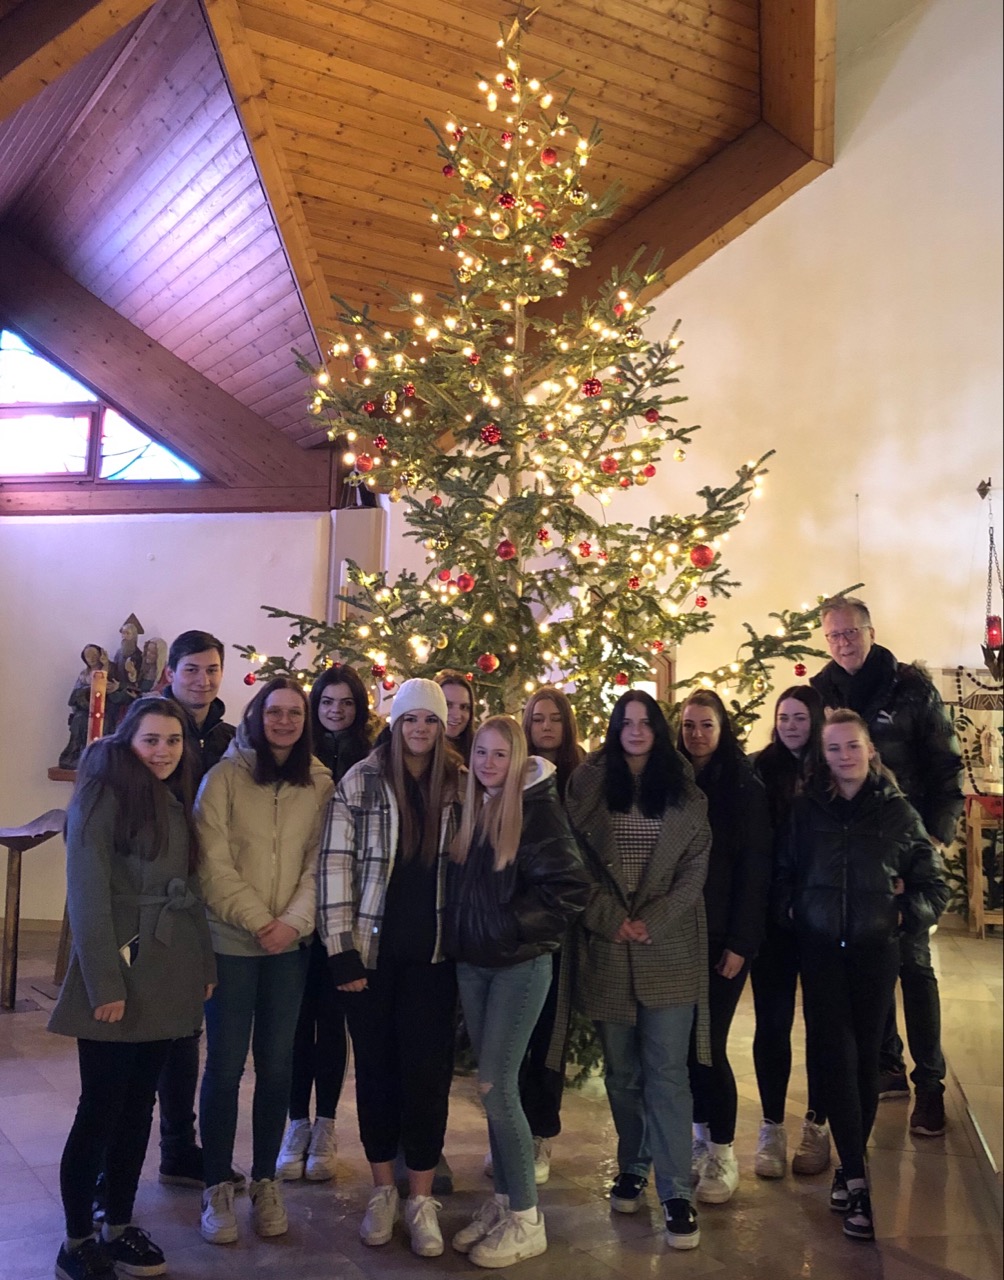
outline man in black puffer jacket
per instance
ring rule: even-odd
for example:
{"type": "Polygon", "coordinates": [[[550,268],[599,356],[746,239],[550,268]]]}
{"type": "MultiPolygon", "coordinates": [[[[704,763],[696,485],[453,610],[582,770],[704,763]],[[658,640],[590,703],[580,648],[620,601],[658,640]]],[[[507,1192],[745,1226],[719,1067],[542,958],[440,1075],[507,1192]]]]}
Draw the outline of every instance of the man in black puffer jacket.
{"type": "MultiPolygon", "coordinates": [[[[935,847],[951,844],[962,805],[960,750],[942,701],[931,680],[917,666],[898,662],[892,652],[874,643],[875,633],[866,604],[857,598],[838,596],[824,602],[821,608],[822,627],[833,660],[809,682],[821,695],[827,708],[848,707],[863,716],[883,763],[894,773],[901,789],[921,817],[935,847]]],[[[911,1131],[923,1136],[937,1136],[945,1131],[944,1098],[945,1065],[940,1042],[940,1000],[937,981],[931,962],[929,934],[925,931],[901,935],[901,980],[907,1037],[915,1066],[912,1076],[917,1098],[910,1122],[911,1131]]],[[[894,1004],[887,1024],[881,1059],[882,1097],[910,1096],[894,1004]]]]}

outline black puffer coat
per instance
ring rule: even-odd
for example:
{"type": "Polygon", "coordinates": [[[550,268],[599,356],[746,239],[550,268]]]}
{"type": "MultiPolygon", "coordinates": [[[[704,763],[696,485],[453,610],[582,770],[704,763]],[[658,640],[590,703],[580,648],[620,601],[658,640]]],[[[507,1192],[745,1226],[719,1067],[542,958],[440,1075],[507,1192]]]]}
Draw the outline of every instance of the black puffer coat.
{"type": "Polygon", "coordinates": [[[508,967],[558,949],[573,918],[583,910],[589,894],[589,882],[583,870],[577,846],[557,794],[553,766],[545,766],[551,771],[524,791],[522,837],[515,860],[501,871],[494,870],[494,851],[483,841],[473,846],[464,864],[448,864],[444,929],[444,953],[459,961],[492,968],[508,967]]]}
{"type": "Polygon", "coordinates": [[[800,939],[858,947],[881,947],[895,941],[901,933],[916,934],[936,923],[949,897],[939,859],[915,810],[889,781],[870,777],[852,802],[841,801],[821,782],[794,799],[788,829],[779,844],[773,908],[778,924],[794,928],[800,939]],[[898,896],[894,891],[894,880],[903,879],[905,890],[898,896]]]}
{"type": "Polygon", "coordinates": [[[809,681],[829,708],[848,707],[858,712],[866,721],[873,742],[883,762],[895,775],[900,789],[920,815],[929,833],[945,846],[952,842],[963,803],[961,788],[961,757],[958,742],[941,698],[929,677],[916,666],[898,662],[890,651],[879,645],[873,645],[860,671],[851,676],[833,661],[809,681]]]}

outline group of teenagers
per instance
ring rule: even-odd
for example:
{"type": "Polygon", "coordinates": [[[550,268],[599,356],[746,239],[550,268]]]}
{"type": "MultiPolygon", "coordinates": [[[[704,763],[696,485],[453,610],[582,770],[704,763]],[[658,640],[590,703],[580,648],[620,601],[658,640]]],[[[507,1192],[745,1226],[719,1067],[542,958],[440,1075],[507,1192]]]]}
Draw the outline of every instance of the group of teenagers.
{"type": "Polygon", "coordinates": [[[281,1181],[335,1175],[335,1117],[351,1035],[359,1132],[374,1184],[358,1232],[366,1246],[387,1245],[400,1219],[414,1253],[435,1258],[445,1250],[435,1190],[444,1176],[443,1150],[460,1015],[475,1058],[494,1190],[450,1243],[479,1267],[501,1268],[545,1252],[548,1238],[536,1188],[548,1179],[552,1139],[558,1136],[569,1019],[574,1008],[595,1025],[617,1141],[617,1176],[608,1193],[614,1211],[637,1212],[653,1175],[669,1246],[690,1250],[700,1238],[695,1202],[725,1203],[737,1188],[737,1089],[727,1053],[729,1029],[748,975],[757,1018],[754,1057],[763,1113],[755,1171],[766,1178],[786,1174],[785,1110],[798,979],[802,981],[809,1105],[793,1171],[818,1174],[830,1166],[830,1132],[839,1156],[829,1200],[851,1238],[874,1239],[865,1152],[879,1093],[879,1049],[894,994],[902,935],[928,933],[948,899],[937,853],[920,819],[877,756],[865,717],[846,707],[827,710],[816,688],[798,684],[779,695],[770,746],[748,759],[718,694],[702,689],[686,695],[676,734],[650,694],[631,689],[618,698],[598,749],[583,752],[568,696],[548,685],[531,694],[520,719],[495,714],[479,722],[471,679],[454,670],[400,684],[385,724],[372,714],[361,678],[349,665],[330,665],[308,690],[284,675],[261,684],[233,733],[222,719],[223,645],[207,632],[185,632],[171,647],[164,696],[137,698],[114,731],[85,750],[67,817],[68,910],[75,947],[49,1029],[77,1039],[82,1094],[59,1169],[67,1232],[55,1268],[62,1280],[163,1274],[164,1254],[131,1216],[159,1090],[163,1181],[202,1185],[201,1235],[215,1245],[238,1240],[235,1194],[245,1179],[232,1168],[241,1078],[250,1049],[254,1064],[250,1198],[253,1229],[265,1239],[288,1231],[281,1181]],[[194,1096],[203,1017],[207,1047],[199,1101],[200,1152],[189,1125],[187,1177],[165,1140],[169,1067],[180,1056],[194,1096]]]}

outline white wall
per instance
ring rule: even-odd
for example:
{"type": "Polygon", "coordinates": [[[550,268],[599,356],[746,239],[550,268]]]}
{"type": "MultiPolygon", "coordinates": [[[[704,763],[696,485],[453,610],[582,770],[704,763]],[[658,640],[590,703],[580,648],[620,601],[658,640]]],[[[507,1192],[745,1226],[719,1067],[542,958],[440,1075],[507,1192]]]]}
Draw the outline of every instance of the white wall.
{"type": "MultiPolygon", "coordinates": [[[[266,603],[319,617],[324,610],[329,519],[323,515],[189,515],[0,519],[0,652],[6,656],[7,673],[0,686],[0,826],[16,826],[69,801],[71,785],[47,780],[46,773],[66,743],[67,698],[81,666],[80,650],[92,640],[115,652],[119,624],[134,611],[148,636],[172,637],[194,627],[215,633],[228,647],[222,696],[234,721],[253,691],[241,682],[249,666],[229,646],[249,642],[263,652],[285,650],[289,627],[266,619],[258,607],[266,603]]],[[[25,856],[21,915],[27,919],[59,919],[62,913],[65,887],[62,840],[56,839],[25,856]]]]}

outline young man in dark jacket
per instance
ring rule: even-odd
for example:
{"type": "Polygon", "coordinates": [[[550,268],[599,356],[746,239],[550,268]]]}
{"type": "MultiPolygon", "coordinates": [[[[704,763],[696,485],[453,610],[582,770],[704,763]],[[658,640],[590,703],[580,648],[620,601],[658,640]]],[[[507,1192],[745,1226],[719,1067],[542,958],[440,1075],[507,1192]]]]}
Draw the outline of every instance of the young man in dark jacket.
{"type": "MultiPolygon", "coordinates": [[[[833,597],[821,605],[822,628],[833,660],[810,681],[828,708],[847,707],[863,716],[883,763],[894,773],[901,790],[920,815],[935,848],[951,844],[962,805],[960,750],[940,696],[928,676],[913,664],[899,663],[890,651],[877,644],[867,605],[856,597],[833,597]]],[[[907,1036],[915,1067],[912,1075],[917,1097],[910,1123],[911,1131],[923,1136],[937,1136],[945,1131],[943,1096],[945,1067],[940,1040],[940,1000],[937,979],[931,963],[929,933],[924,931],[900,937],[900,971],[907,1036]]],[[[894,1004],[890,1010],[881,1055],[881,1097],[910,1096],[894,1004]]]]}

